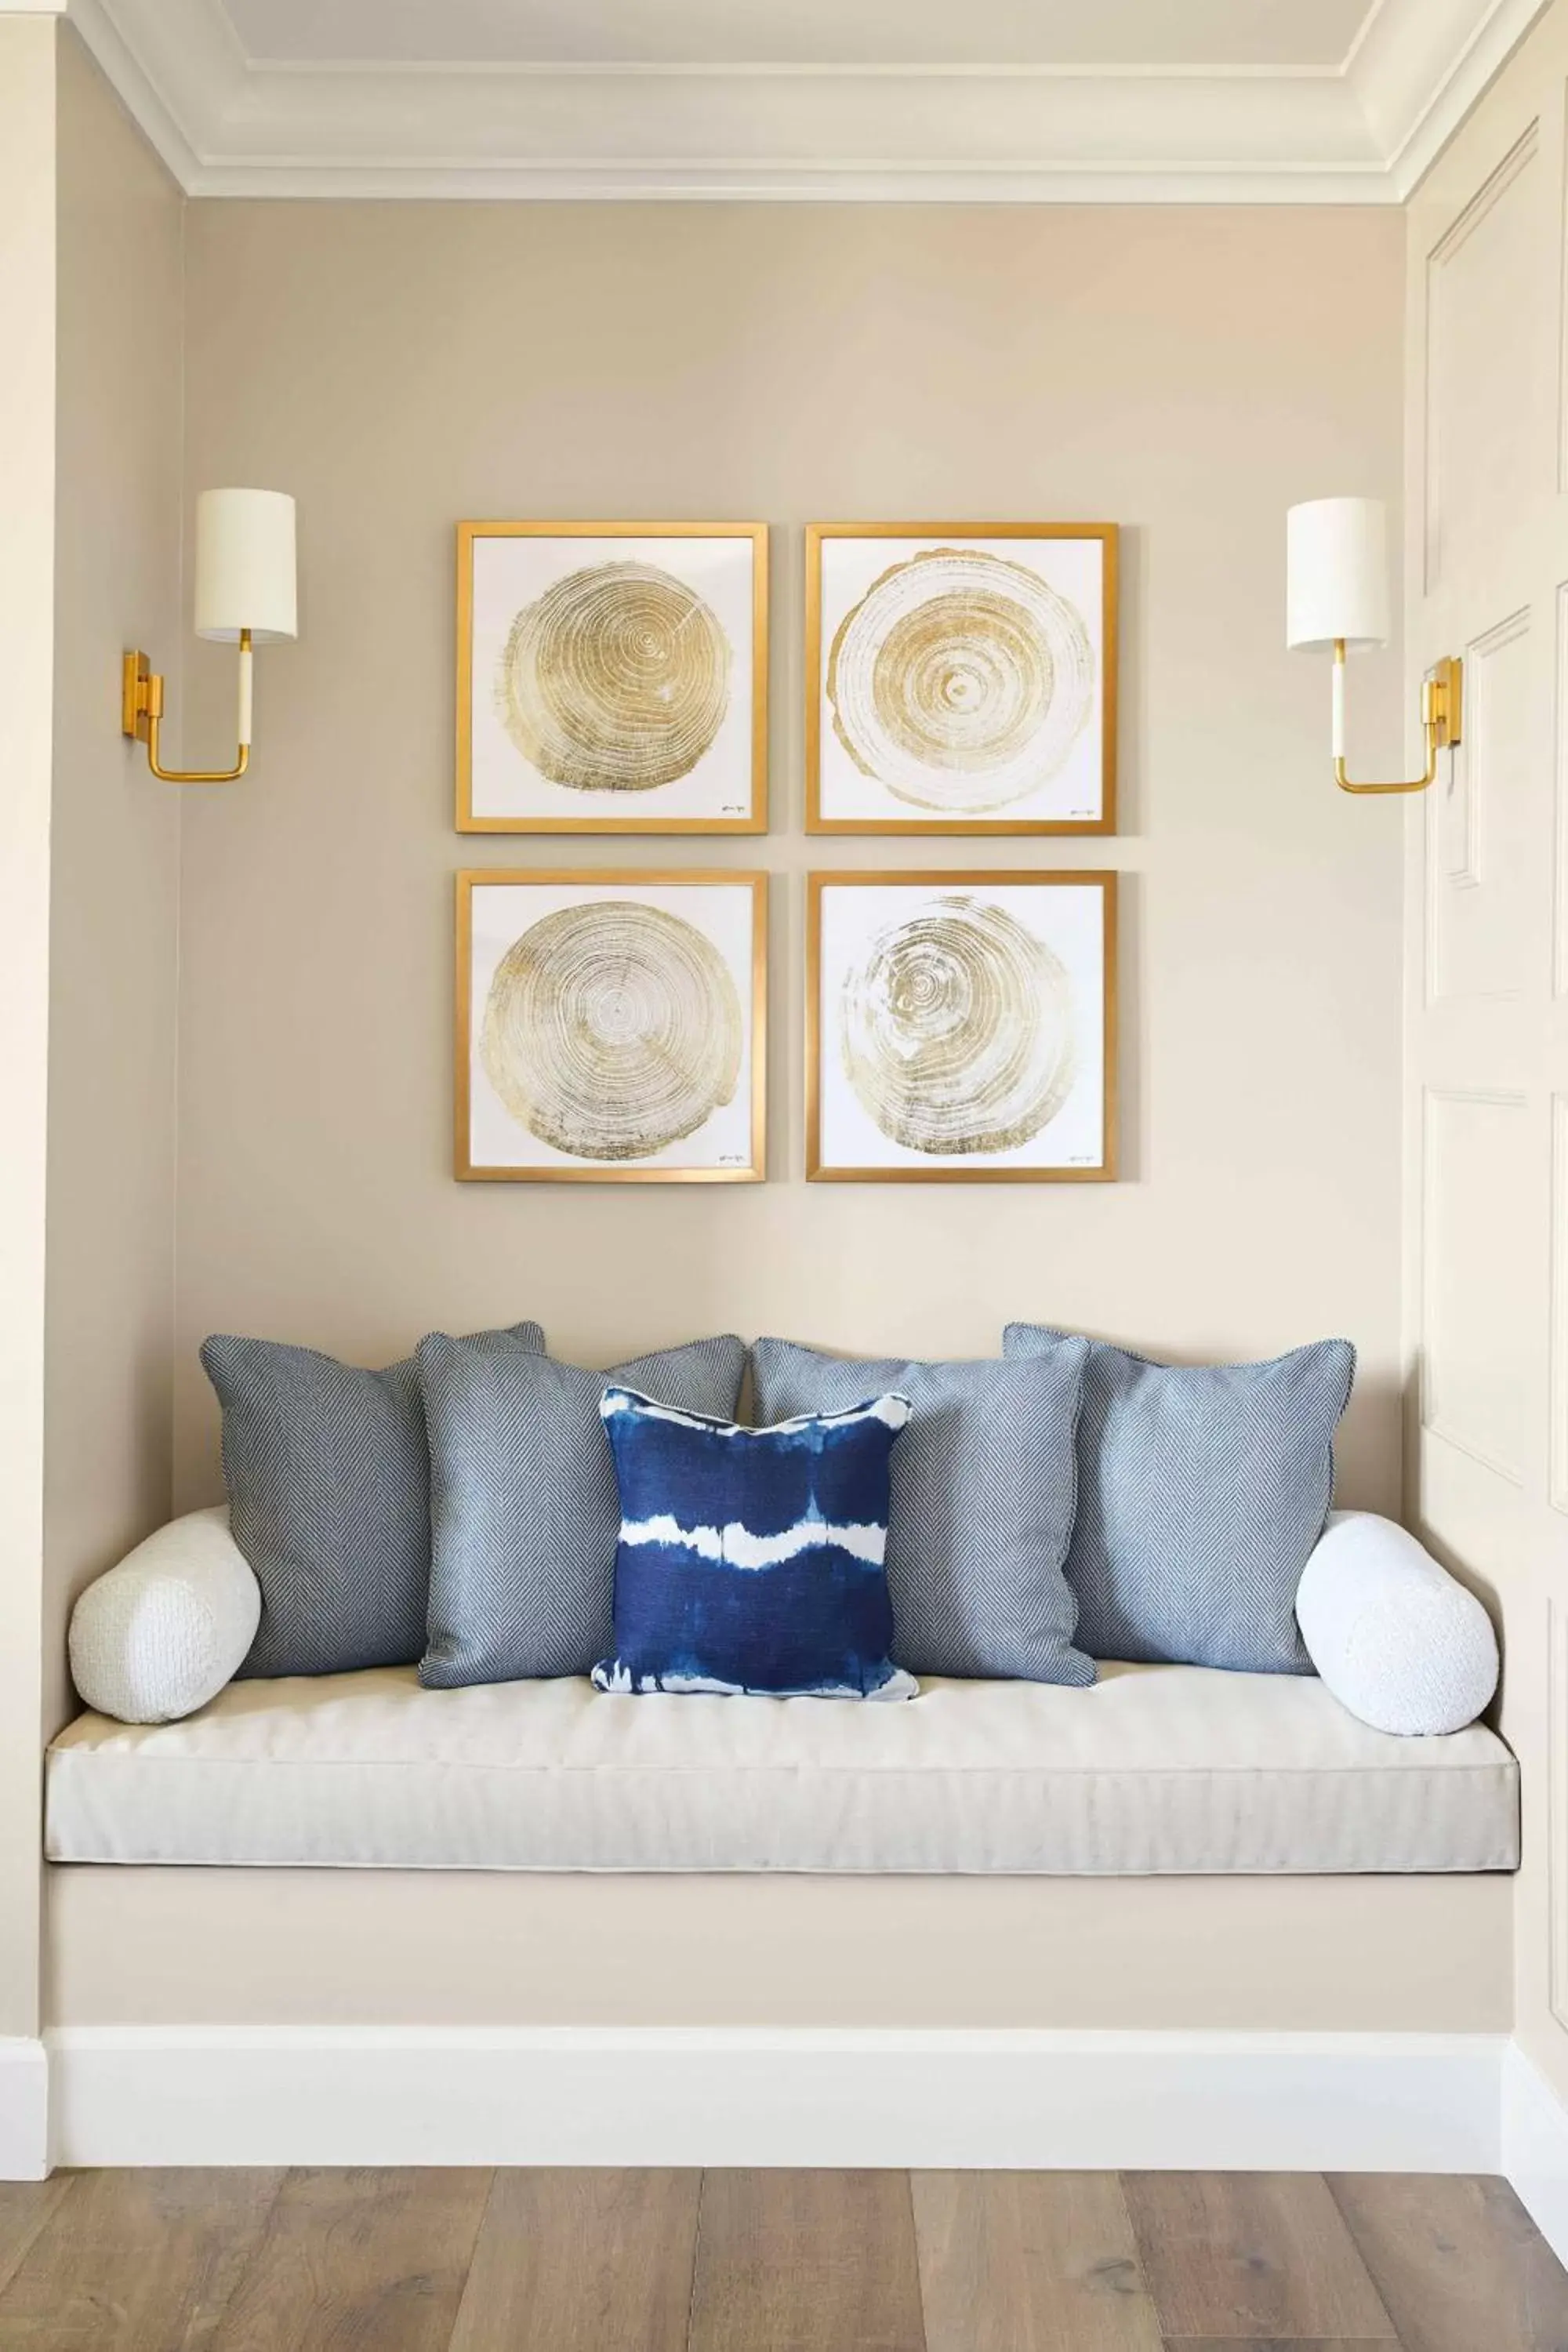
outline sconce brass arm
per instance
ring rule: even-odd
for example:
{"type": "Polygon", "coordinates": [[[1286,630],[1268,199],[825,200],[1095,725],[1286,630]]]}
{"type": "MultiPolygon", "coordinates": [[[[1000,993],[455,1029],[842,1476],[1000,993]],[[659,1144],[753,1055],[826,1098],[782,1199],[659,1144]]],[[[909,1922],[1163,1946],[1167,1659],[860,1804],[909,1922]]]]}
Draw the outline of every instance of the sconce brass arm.
{"type": "MultiPolygon", "coordinates": [[[[249,743],[238,743],[235,764],[226,769],[208,771],[168,769],[161,764],[159,751],[164,687],[163,676],[152,671],[148,657],[142,652],[126,652],[122,667],[122,733],[146,744],[150,770],[158,780],[183,784],[226,782],[243,777],[248,766],[249,743]]],[[[251,654],[251,632],[242,630],[238,644],[243,661],[251,654]]]]}
{"type": "MultiPolygon", "coordinates": [[[[1439,750],[1458,746],[1462,738],[1463,662],[1458,657],[1443,657],[1422,685],[1422,722],[1426,746],[1426,772],[1414,779],[1378,782],[1356,782],[1350,780],[1344,757],[1334,758],[1334,781],[1343,792],[1357,795],[1412,793],[1428,789],[1436,778],[1439,750]]],[[[1334,641],[1335,666],[1344,665],[1346,651],[1343,639],[1334,641]]]]}

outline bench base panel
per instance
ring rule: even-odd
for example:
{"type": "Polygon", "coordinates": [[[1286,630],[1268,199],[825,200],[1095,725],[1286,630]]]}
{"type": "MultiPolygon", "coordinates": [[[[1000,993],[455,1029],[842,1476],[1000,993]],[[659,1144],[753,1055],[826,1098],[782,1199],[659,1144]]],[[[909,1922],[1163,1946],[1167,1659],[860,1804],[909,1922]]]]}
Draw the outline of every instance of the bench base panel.
{"type": "Polygon", "coordinates": [[[71,1866],[49,1869],[46,2017],[51,2025],[517,2025],[1508,2032],[1512,2018],[1512,1879],[1509,1875],[1060,1879],[560,1874],[71,1866]]]}

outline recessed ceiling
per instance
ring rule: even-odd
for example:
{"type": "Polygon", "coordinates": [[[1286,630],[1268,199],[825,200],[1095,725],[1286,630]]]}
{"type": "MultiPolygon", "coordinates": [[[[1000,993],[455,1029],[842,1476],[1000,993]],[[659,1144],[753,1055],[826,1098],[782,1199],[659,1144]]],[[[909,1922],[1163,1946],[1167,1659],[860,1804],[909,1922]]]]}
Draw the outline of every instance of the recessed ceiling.
{"type": "MultiPolygon", "coordinates": [[[[183,185],[197,195],[1049,202],[1401,203],[1547,0],[64,0],[72,19],[183,185]]],[[[0,6],[58,12],[63,0],[0,0],[0,6]]]]}
{"type": "Polygon", "coordinates": [[[507,64],[942,65],[1339,68],[1373,6],[1373,0],[226,0],[227,11],[247,58],[258,61],[507,64]]]}

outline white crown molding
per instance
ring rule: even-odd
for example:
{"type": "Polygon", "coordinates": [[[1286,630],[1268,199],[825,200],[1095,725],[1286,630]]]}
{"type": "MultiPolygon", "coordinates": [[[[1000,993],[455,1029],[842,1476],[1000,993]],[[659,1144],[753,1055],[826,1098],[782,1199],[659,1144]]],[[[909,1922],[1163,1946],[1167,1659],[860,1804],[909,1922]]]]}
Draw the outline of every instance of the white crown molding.
{"type": "Polygon", "coordinates": [[[1396,201],[1406,199],[1547,4],[1547,0],[1379,0],[1346,64],[1346,79],[1354,90],[1377,148],[1385,157],[1396,201]]]}
{"type": "Polygon", "coordinates": [[[1378,0],[1349,57],[1337,70],[999,68],[433,67],[345,62],[319,66],[252,62],[240,50],[221,0],[69,0],[70,17],[181,185],[198,196],[721,199],[1011,202],[1401,203],[1546,0],[1378,0]]]}
{"type": "MultiPolygon", "coordinates": [[[[68,17],[126,108],[180,187],[187,194],[194,194],[202,166],[184,128],[142,57],[141,47],[124,35],[102,0],[68,0],[68,17]]],[[[184,92],[185,106],[193,110],[201,103],[199,91],[184,92]]],[[[195,13],[211,21],[205,0],[196,0],[195,13]]]]}

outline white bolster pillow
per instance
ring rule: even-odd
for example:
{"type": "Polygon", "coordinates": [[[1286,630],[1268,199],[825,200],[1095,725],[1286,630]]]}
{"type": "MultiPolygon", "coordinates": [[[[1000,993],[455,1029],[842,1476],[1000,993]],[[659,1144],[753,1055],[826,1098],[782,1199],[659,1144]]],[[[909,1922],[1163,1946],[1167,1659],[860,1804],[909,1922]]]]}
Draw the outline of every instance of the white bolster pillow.
{"type": "Polygon", "coordinates": [[[1297,1619],[1312,1664],[1332,1694],[1351,1713],[1378,1730],[1409,1736],[1455,1732],[1473,1722],[1489,1702],[1498,1683],[1499,1657],[1495,1631],[1482,1603],[1440,1565],[1409,1532],[1384,1517],[1363,1512],[1333,1512],[1302,1576],[1297,1600],[1297,1619]]]}
{"type": "Polygon", "coordinates": [[[69,1661],[76,1687],[88,1706],[128,1723],[154,1723],[178,1719],[203,1706],[232,1679],[253,1643],[262,1608],[258,1583],[231,1536],[226,1506],[189,1514],[158,1529],[83,1591],[74,1607],[69,1628],[69,1661]]]}

